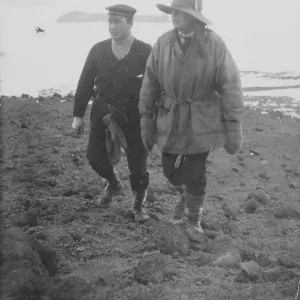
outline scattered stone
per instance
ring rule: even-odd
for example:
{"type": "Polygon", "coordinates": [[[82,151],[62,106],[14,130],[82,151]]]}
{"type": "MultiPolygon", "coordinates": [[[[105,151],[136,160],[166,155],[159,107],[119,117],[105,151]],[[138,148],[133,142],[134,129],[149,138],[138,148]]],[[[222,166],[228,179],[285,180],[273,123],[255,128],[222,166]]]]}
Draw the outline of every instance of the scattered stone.
{"type": "Polygon", "coordinates": [[[268,166],[269,164],[270,163],[266,160],[262,160],[261,163],[263,166],[268,166]]]}
{"type": "Polygon", "coordinates": [[[256,256],[255,255],[255,250],[249,247],[239,247],[239,252],[241,256],[241,258],[243,262],[255,260],[256,256]]]}
{"type": "Polygon", "coordinates": [[[265,254],[261,252],[255,255],[255,259],[254,260],[262,267],[266,267],[270,265],[271,263],[271,262],[268,256],[265,254]]]}
{"type": "Polygon", "coordinates": [[[205,248],[204,247],[203,251],[211,254],[221,254],[228,251],[234,250],[237,244],[229,235],[225,234],[226,235],[218,236],[216,239],[208,241],[205,248]]]}
{"type": "Polygon", "coordinates": [[[265,191],[261,189],[258,189],[254,191],[249,193],[248,195],[248,199],[254,198],[252,199],[254,199],[259,203],[263,205],[267,205],[270,204],[271,197],[265,191]]]}
{"type": "Polygon", "coordinates": [[[245,273],[243,274],[251,280],[249,281],[255,281],[260,278],[261,272],[261,268],[259,264],[258,264],[254,261],[251,261],[247,262],[243,262],[241,265],[242,269],[242,273],[245,273]]]}
{"type": "Polygon", "coordinates": [[[245,208],[244,209],[247,214],[251,214],[256,211],[259,206],[259,204],[254,198],[250,198],[247,202],[246,200],[245,208]]]}
{"type": "Polygon", "coordinates": [[[85,249],[85,247],[81,246],[83,247],[79,247],[75,250],[78,252],[83,252],[85,249]]]}
{"type": "Polygon", "coordinates": [[[233,250],[233,251],[227,253],[217,258],[213,263],[213,265],[222,267],[228,269],[239,269],[241,266],[241,258],[239,253],[237,250],[233,250]]]}
{"type": "Polygon", "coordinates": [[[120,209],[119,212],[120,215],[125,217],[125,218],[130,220],[134,220],[134,214],[132,210],[130,209],[120,209]]]}
{"type": "Polygon", "coordinates": [[[293,259],[289,257],[281,257],[277,259],[277,263],[284,267],[292,269],[295,268],[299,267],[300,263],[297,262],[293,259]]]}
{"type": "Polygon", "coordinates": [[[274,212],[274,216],[277,218],[289,218],[296,219],[300,220],[300,211],[297,210],[288,206],[287,206],[284,205],[279,208],[277,208],[274,212]]]}
{"type": "Polygon", "coordinates": [[[224,214],[226,218],[236,220],[237,214],[237,213],[226,201],[224,204],[223,202],[222,208],[224,212],[224,214]]]}
{"type": "Polygon", "coordinates": [[[2,263],[1,268],[1,299],[41,299],[40,296],[45,292],[49,278],[47,278],[48,273],[40,259],[39,254],[35,251],[32,248],[29,241],[29,236],[17,228],[11,228],[2,234],[1,252],[1,259],[2,263]]]}
{"type": "Polygon", "coordinates": [[[39,216],[40,212],[40,211],[37,207],[26,212],[15,222],[16,224],[17,225],[22,227],[27,226],[34,227],[38,225],[37,217],[39,216]]]}
{"type": "Polygon", "coordinates": [[[214,239],[217,237],[217,232],[212,230],[204,230],[204,233],[207,238],[214,239]]]}
{"type": "Polygon", "coordinates": [[[243,156],[239,154],[238,156],[237,154],[237,159],[240,161],[244,161],[244,157],[243,156]]]}
{"type": "Polygon", "coordinates": [[[18,174],[16,177],[16,179],[22,182],[30,182],[34,181],[34,177],[32,175],[28,174],[18,174]]]}
{"type": "Polygon", "coordinates": [[[78,194],[78,191],[69,190],[65,192],[61,195],[65,197],[70,197],[74,196],[78,194]]]}
{"type": "Polygon", "coordinates": [[[195,265],[199,267],[202,267],[211,264],[215,259],[215,255],[203,252],[195,252],[197,253],[196,256],[189,256],[187,260],[191,265],[195,265]]]}
{"type": "Polygon", "coordinates": [[[176,227],[171,224],[167,223],[159,223],[155,228],[150,238],[150,242],[153,242],[160,251],[165,254],[172,254],[176,253],[176,252],[182,256],[186,256],[188,253],[189,245],[189,241],[187,236],[183,232],[180,228],[176,227]]]}
{"type": "Polygon", "coordinates": [[[47,291],[47,296],[51,299],[75,300],[77,300],[88,299],[84,296],[87,296],[90,292],[92,290],[92,286],[84,279],[78,276],[70,274],[71,275],[64,276],[57,284],[47,291]]]}
{"type": "Polygon", "coordinates": [[[155,219],[151,218],[145,222],[144,225],[148,227],[152,227],[157,225],[157,221],[155,219]]]}
{"type": "Polygon", "coordinates": [[[298,184],[296,182],[292,182],[289,186],[289,187],[294,189],[298,188],[298,184]]]}
{"type": "Polygon", "coordinates": [[[224,222],[221,226],[221,228],[224,234],[228,234],[230,237],[235,238],[237,237],[239,233],[237,225],[231,220],[229,219],[228,221],[224,222]]]}
{"type": "Polygon", "coordinates": [[[48,272],[50,277],[54,277],[57,272],[58,266],[57,268],[58,262],[57,255],[56,251],[52,248],[45,244],[35,240],[31,244],[32,248],[38,253],[41,260],[48,272]]]}
{"type": "Polygon", "coordinates": [[[75,219],[76,221],[77,216],[73,213],[74,214],[70,213],[72,214],[62,216],[60,221],[61,221],[62,224],[65,224],[73,222],[75,219]]]}
{"type": "Polygon", "coordinates": [[[279,267],[277,267],[264,271],[262,277],[265,281],[270,282],[287,281],[297,277],[291,270],[281,266],[279,267]]]}
{"type": "Polygon", "coordinates": [[[138,263],[138,264],[135,270],[135,279],[139,282],[146,285],[150,283],[155,284],[157,284],[163,282],[165,278],[166,264],[166,262],[164,258],[161,254],[158,254],[154,253],[156,254],[147,255],[143,257],[142,258],[138,263]]]}
{"type": "Polygon", "coordinates": [[[153,243],[147,243],[147,244],[140,246],[138,250],[140,252],[151,252],[157,249],[156,245],[153,243]]]}
{"type": "MultiPolygon", "coordinates": [[[[213,284],[213,280],[208,277],[202,276],[197,276],[194,280],[195,284],[199,286],[208,285],[209,285],[213,284]]],[[[185,298],[188,299],[190,298],[185,298]]]]}

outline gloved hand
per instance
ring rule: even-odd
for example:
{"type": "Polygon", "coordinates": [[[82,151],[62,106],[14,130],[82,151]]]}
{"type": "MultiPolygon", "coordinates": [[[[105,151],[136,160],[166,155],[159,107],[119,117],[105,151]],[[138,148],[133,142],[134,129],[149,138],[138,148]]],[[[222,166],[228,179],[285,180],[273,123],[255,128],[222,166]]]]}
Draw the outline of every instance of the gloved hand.
{"type": "Polygon", "coordinates": [[[242,136],[242,124],[239,122],[229,121],[225,121],[226,127],[226,137],[227,139],[224,147],[227,153],[231,155],[237,154],[240,150],[242,146],[243,137],[242,136]]]}
{"type": "Polygon", "coordinates": [[[148,151],[151,151],[154,145],[154,120],[151,118],[142,117],[140,122],[141,128],[141,135],[144,146],[148,151]]]}
{"type": "Polygon", "coordinates": [[[73,129],[75,134],[80,135],[84,133],[84,123],[82,118],[78,117],[74,117],[73,121],[72,126],[73,129]]]}

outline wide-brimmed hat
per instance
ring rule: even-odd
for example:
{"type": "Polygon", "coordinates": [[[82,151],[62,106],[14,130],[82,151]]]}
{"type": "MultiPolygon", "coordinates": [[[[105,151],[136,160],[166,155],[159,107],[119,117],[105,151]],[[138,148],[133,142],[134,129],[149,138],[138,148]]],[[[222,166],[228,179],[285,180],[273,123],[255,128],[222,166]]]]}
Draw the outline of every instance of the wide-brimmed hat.
{"type": "Polygon", "coordinates": [[[208,25],[212,25],[212,22],[205,17],[202,12],[203,8],[203,0],[173,0],[170,6],[169,6],[162,4],[158,4],[156,5],[158,9],[165,13],[170,14],[171,14],[173,10],[176,10],[184,12],[192,16],[202,22],[208,25]]]}

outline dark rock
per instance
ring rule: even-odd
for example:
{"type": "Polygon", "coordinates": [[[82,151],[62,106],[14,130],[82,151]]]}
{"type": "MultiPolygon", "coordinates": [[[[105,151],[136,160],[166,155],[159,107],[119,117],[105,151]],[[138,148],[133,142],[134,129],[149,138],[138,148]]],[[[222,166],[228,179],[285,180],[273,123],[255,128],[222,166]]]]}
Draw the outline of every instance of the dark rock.
{"type": "Polygon", "coordinates": [[[60,220],[62,224],[65,224],[73,222],[75,219],[76,221],[77,216],[76,215],[71,213],[71,214],[66,215],[62,216],[60,220]]]}
{"type": "Polygon", "coordinates": [[[70,274],[62,278],[62,279],[56,286],[50,287],[52,288],[47,291],[47,296],[49,296],[51,300],[78,300],[87,299],[86,296],[91,292],[92,288],[92,286],[84,279],[78,276],[70,274]]]}
{"type": "Polygon", "coordinates": [[[249,193],[248,195],[248,199],[254,198],[252,199],[254,199],[259,203],[263,205],[269,205],[271,201],[271,197],[263,190],[261,189],[259,189],[249,193]]]}
{"type": "Polygon", "coordinates": [[[208,241],[203,251],[208,253],[215,254],[222,254],[222,253],[230,251],[236,248],[237,244],[230,236],[225,234],[225,235],[220,236],[213,240],[208,241]]]}
{"type": "Polygon", "coordinates": [[[244,271],[241,271],[241,272],[235,279],[236,282],[243,283],[249,283],[251,280],[244,271]]]}
{"type": "Polygon", "coordinates": [[[34,208],[40,205],[40,204],[39,200],[35,199],[32,199],[30,202],[30,206],[34,208]]]}
{"type": "Polygon", "coordinates": [[[211,264],[215,259],[215,255],[203,252],[197,252],[197,256],[196,257],[190,256],[192,257],[188,257],[188,260],[191,265],[195,265],[199,267],[202,267],[211,264]]]}
{"type": "Polygon", "coordinates": [[[16,179],[22,182],[30,182],[34,181],[34,177],[32,175],[28,174],[18,174],[16,177],[16,179]]]}
{"type": "Polygon", "coordinates": [[[226,218],[236,220],[237,214],[237,213],[234,208],[230,206],[227,202],[224,202],[222,206],[223,211],[226,218]]]}
{"type": "Polygon", "coordinates": [[[213,265],[221,267],[228,269],[239,269],[241,266],[241,258],[239,253],[237,250],[233,250],[233,251],[228,252],[218,257],[213,263],[213,265]]]}
{"type": "Polygon", "coordinates": [[[204,232],[205,236],[211,239],[215,239],[217,236],[217,232],[212,230],[204,230],[204,232]]]}
{"type": "Polygon", "coordinates": [[[31,244],[33,249],[39,254],[41,261],[47,270],[49,274],[49,276],[55,276],[55,275],[57,272],[57,256],[56,251],[52,248],[38,241],[33,241],[31,244]]]}
{"type": "Polygon", "coordinates": [[[16,225],[23,227],[23,226],[27,226],[34,227],[38,225],[37,217],[39,216],[40,212],[41,211],[37,208],[35,208],[28,211],[22,216],[17,220],[16,221],[16,225]]]}
{"type": "Polygon", "coordinates": [[[277,259],[277,263],[284,267],[289,268],[291,269],[296,268],[300,266],[300,262],[298,262],[295,260],[289,257],[280,257],[277,259]]]}
{"type": "Polygon", "coordinates": [[[255,260],[255,250],[249,247],[240,247],[239,250],[240,256],[241,254],[242,261],[248,261],[255,260]]]}
{"type": "Polygon", "coordinates": [[[245,207],[244,209],[247,214],[251,214],[256,211],[259,206],[259,204],[256,200],[252,198],[247,201],[246,202],[245,207]]]}
{"type": "Polygon", "coordinates": [[[255,262],[256,262],[262,267],[266,267],[270,265],[271,263],[271,262],[268,256],[265,254],[261,252],[255,255],[255,260],[254,258],[255,262]]]}
{"type": "Polygon", "coordinates": [[[156,245],[153,243],[148,243],[139,247],[138,252],[151,252],[157,249],[156,245]]]}
{"type": "Polygon", "coordinates": [[[143,224],[146,226],[151,227],[152,227],[157,225],[157,221],[155,219],[151,218],[143,224]]]}
{"type": "Polygon", "coordinates": [[[193,241],[190,240],[189,243],[189,249],[196,251],[203,251],[206,247],[206,239],[205,242],[201,243],[193,241]]]}
{"type": "Polygon", "coordinates": [[[147,255],[145,256],[139,261],[137,266],[135,270],[135,279],[139,282],[146,285],[149,283],[155,284],[163,282],[165,278],[166,268],[166,262],[164,258],[161,254],[150,254],[152,255],[147,255]]]}
{"type": "Polygon", "coordinates": [[[243,275],[244,275],[250,279],[250,281],[254,281],[258,280],[261,274],[261,269],[260,265],[259,265],[254,261],[248,261],[250,262],[245,262],[241,264],[242,269],[242,273],[245,273],[241,276],[244,277],[243,275]]]}
{"type": "Polygon", "coordinates": [[[42,299],[42,295],[48,286],[47,282],[50,278],[47,278],[48,272],[42,263],[38,254],[31,246],[29,240],[29,236],[20,230],[15,228],[12,228],[3,233],[3,237],[1,250],[2,250],[1,282],[2,292],[2,299],[16,299],[21,300],[42,299]]]}
{"type": "Polygon", "coordinates": [[[69,197],[73,196],[78,195],[78,191],[69,190],[65,192],[62,194],[64,197],[69,197]]]}
{"type": "Polygon", "coordinates": [[[296,277],[297,277],[291,270],[281,266],[280,267],[276,267],[271,269],[269,269],[263,272],[262,277],[265,281],[270,282],[288,281],[296,277]]]}
{"type": "Polygon", "coordinates": [[[300,211],[297,210],[288,206],[285,206],[285,205],[278,208],[276,209],[274,213],[274,216],[277,218],[289,218],[296,219],[300,220],[300,211]]]}
{"type": "Polygon", "coordinates": [[[176,227],[171,224],[167,223],[159,223],[154,229],[152,235],[151,233],[150,242],[153,242],[160,251],[165,254],[173,254],[177,253],[182,256],[186,256],[188,254],[189,242],[187,237],[180,228],[176,227]]]}

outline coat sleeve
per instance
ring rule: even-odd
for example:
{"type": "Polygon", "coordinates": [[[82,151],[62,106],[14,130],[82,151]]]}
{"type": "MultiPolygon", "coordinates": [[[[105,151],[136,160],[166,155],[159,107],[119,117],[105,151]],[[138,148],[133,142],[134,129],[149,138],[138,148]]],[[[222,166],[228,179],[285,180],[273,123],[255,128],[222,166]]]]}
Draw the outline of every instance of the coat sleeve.
{"type": "Polygon", "coordinates": [[[217,65],[216,86],[217,90],[220,95],[220,99],[222,104],[224,117],[226,126],[228,130],[239,130],[241,125],[242,117],[244,109],[244,102],[239,71],[235,62],[233,59],[231,54],[222,40],[220,40],[219,46],[219,50],[217,56],[217,65]]]}
{"type": "Polygon", "coordinates": [[[85,113],[87,105],[93,94],[94,83],[97,75],[97,71],[95,51],[95,45],[90,51],[85,62],[77,87],[74,99],[73,114],[74,117],[83,117],[85,113]]]}
{"type": "Polygon", "coordinates": [[[157,102],[159,98],[161,91],[161,87],[159,83],[158,76],[159,48],[157,41],[153,47],[146,64],[146,68],[140,92],[139,106],[139,110],[142,118],[153,118],[156,112],[157,102]]]}

